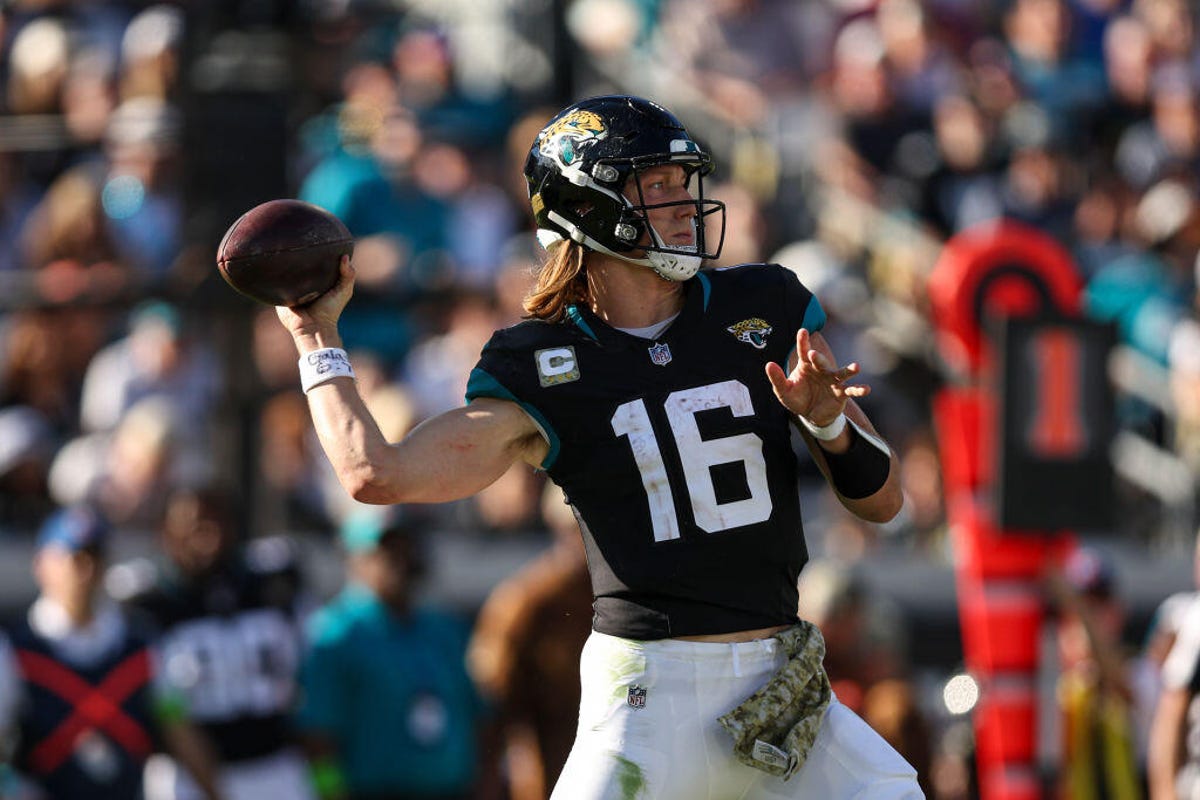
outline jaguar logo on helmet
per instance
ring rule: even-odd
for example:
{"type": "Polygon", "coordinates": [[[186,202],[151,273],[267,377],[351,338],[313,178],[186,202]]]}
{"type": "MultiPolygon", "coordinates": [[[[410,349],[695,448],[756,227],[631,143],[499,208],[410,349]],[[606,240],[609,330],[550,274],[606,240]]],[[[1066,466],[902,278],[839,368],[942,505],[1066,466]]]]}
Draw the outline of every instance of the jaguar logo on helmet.
{"type": "Polygon", "coordinates": [[[576,110],[567,114],[544,130],[539,141],[539,149],[542,154],[566,166],[571,166],[578,158],[581,150],[593,142],[604,138],[607,134],[607,127],[599,115],[593,112],[584,110],[576,110]]]}
{"type": "Polygon", "coordinates": [[[757,349],[764,349],[766,345],[766,338],[774,329],[764,320],[760,318],[751,318],[739,322],[726,329],[740,341],[750,344],[757,349]]]}

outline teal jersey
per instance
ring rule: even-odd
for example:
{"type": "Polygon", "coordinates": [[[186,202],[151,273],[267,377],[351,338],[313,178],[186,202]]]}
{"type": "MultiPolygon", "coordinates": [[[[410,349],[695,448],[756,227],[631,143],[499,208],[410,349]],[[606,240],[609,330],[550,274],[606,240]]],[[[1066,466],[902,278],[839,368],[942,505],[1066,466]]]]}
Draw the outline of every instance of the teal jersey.
{"type": "Polygon", "coordinates": [[[464,657],[469,631],[465,623],[450,614],[430,609],[415,609],[407,619],[399,619],[367,589],[353,583],[309,619],[309,645],[301,669],[302,699],[297,718],[298,729],[333,740],[352,794],[432,794],[464,791],[472,785],[477,761],[476,728],[483,709],[466,670],[464,657]]]}

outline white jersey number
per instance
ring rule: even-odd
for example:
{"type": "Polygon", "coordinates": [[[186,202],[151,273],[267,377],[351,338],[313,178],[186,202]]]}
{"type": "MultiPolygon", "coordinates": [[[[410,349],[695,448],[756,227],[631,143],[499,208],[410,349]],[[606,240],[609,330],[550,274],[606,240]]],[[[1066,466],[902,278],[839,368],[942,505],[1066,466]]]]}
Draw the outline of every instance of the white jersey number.
{"type": "Polygon", "coordinates": [[[170,689],[184,694],[191,714],[202,722],[228,720],[244,714],[259,716],[287,711],[293,701],[299,657],[299,634],[289,619],[276,609],[251,609],[229,618],[207,617],[184,623],[167,634],[161,646],[164,677],[170,689]]]}
{"type": "Polygon", "coordinates": [[[735,417],[753,416],[754,411],[748,388],[739,381],[731,380],[671,393],[663,405],[684,471],[685,487],[672,487],[645,401],[640,399],[627,402],[618,407],[611,420],[612,429],[618,437],[628,437],[648,500],[655,540],[659,542],[679,538],[680,532],[674,502],[675,493],[682,492],[689,498],[696,525],[706,532],[714,533],[767,520],[772,510],[761,438],[752,432],[706,440],[701,437],[695,415],[701,411],[728,407],[735,417]],[[710,468],[731,463],[741,463],[750,495],[743,499],[719,503],[710,468]]]}

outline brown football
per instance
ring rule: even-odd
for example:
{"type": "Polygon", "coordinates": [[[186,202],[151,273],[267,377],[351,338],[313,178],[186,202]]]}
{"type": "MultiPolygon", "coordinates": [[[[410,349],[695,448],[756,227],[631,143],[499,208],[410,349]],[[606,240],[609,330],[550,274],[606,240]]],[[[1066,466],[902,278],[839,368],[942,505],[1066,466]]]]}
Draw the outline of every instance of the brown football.
{"type": "Polygon", "coordinates": [[[313,300],[337,283],[341,256],[352,254],[354,242],[350,231],[335,215],[315,205],[294,199],[279,199],[263,203],[242,214],[226,231],[218,248],[217,263],[221,275],[234,289],[255,300],[270,305],[300,306],[313,300]]]}

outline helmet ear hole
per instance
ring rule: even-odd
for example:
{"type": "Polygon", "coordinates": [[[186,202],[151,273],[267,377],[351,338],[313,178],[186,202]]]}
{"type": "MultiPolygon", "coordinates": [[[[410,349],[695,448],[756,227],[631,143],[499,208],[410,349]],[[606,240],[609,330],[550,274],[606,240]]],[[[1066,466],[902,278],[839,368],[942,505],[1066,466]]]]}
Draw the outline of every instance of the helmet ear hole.
{"type": "Polygon", "coordinates": [[[614,167],[607,164],[597,163],[592,171],[593,177],[598,181],[609,184],[616,184],[620,178],[620,172],[614,167]]]}
{"type": "Polygon", "coordinates": [[[614,229],[614,235],[620,240],[630,245],[635,244],[640,237],[641,233],[641,226],[630,222],[619,222],[614,229]]]}

